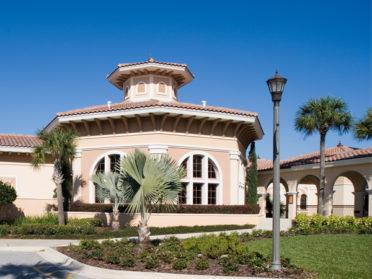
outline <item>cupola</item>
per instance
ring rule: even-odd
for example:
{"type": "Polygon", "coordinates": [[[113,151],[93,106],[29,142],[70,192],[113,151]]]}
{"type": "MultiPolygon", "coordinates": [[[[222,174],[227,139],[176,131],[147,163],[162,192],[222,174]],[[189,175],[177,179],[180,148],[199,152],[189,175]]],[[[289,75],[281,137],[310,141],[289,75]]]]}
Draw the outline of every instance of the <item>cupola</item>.
{"type": "Polygon", "coordinates": [[[150,57],[147,62],[129,63],[119,64],[113,72],[107,76],[107,79],[115,86],[123,92],[124,101],[138,102],[153,99],[166,102],[177,101],[178,99],[178,89],[192,81],[194,77],[193,75],[185,64],[181,64],[164,62],[159,62],[150,57]]]}

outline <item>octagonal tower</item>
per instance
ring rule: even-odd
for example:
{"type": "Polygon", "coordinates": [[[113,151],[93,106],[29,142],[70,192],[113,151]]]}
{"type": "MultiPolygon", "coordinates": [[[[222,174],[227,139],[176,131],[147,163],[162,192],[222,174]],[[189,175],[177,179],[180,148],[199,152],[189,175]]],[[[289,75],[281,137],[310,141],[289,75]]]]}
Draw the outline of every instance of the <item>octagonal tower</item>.
{"type": "Polygon", "coordinates": [[[158,100],[164,102],[178,101],[177,93],[179,88],[187,84],[192,81],[194,77],[185,64],[158,62],[150,57],[148,61],[136,63],[131,63],[119,64],[113,72],[107,76],[107,79],[115,86],[123,92],[124,101],[138,102],[150,100],[158,100]]]}

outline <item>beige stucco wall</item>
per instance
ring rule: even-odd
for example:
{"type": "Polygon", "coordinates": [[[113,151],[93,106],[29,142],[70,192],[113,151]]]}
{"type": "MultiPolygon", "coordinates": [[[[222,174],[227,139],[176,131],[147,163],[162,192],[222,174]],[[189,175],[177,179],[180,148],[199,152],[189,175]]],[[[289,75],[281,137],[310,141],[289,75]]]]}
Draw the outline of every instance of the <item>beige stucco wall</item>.
{"type": "MultiPolygon", "coordinates": [[[[257,214],[251,214],[247,215],[243,214],[169,214],[153,213],[150,218],[148,224],[151,227],[187,226],[198,226],[221,225],[243,225],[247,224],[256,225],[262,222],[265,216],[257,214]]],[[[67,218],[90,218],[94,217],[99,218],[103,221],[105,225],[110,225],[112,221],[112,214],[108,213],[86,212],[67,212],[67,218]]],[[[121,213],[119,219],[121,226],[137,226],[140,219],[140,214],[132,215],[121,213]]]]}
{"type": "Polygon", "coordinates": [[[81,173],[81,177],[82,183],[80,199],[84,202],[91,202],[93,198],[91,191],[93,186],[90,182],[90,176],[93,174],[96,163],[107,153],[122,153],[127,154],[134,151],[136,147],[148,153],[154,147],[158,146],[165,148],[165,152],[169,154],[174,160],[178,162],[188,154],[195,152],[209,156],[215,162],[219,169],[220,175],[220,186],[222,189],[221,199],[223,204],[240,204],[244,203],[244,199],[238,198],[243,192],[238,190],[239,184],[239,171],[244,173],[244,168],[238,168],[242,163],[238,141],[233,139],[217,137],[197,136],[184,134],[166,133],[155,133],[128,134],[124,134],[96,137],[83,137],[78,140],[78,149],[81,150],[81,171],[78,165],[74,163],[74,173],[81,173]]]}
{"type": "Polygon", "coordinates": [[[8,157],[7,161],[0,161],[0,179],[11,183],[16,190],[17,194],[17,200],[13,203],[23,211],[25,215],[40,215],[44,213],[47,205],[54,203],[53,192],[55,186],[52,180],[53,166],[52,164],[42,164],[39,169],[34,169],[28,161],[30,161],[30,156],[22,155],[14,155],[13,162],[8,157]],[[16,158],[15,156],[23,157],[25,158],[16,158]]]}

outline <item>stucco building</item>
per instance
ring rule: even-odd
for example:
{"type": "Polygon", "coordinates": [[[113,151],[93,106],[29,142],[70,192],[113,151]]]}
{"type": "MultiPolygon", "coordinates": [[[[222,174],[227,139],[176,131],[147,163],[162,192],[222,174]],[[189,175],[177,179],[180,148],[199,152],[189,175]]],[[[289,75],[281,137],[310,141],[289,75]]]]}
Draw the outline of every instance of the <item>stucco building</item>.
{"type": "MultiPolygon", "coordinates": [[[[123,101],[58,113],[54,119],[45,127],[45,131],[50,131],[57,126],[74,129],[78,136],[76,157],[73,162],[74,200],[90,203],[97,202],[95,185],[90,180],[91,175],[98,172],[106,172],[115,169],[115,164],[124,156],[137,148],[157,156],[167,154],[187,169],[187,175],[183,180],[183,190],[179,199],[179,203],[194,204],[202,204],[233,205],[244,204],[245,151],[250,143],[263,137],[263,131],[256,113],[219,107],[209,106],[204,102],[200,105],[179,102],[178,98],[181,88],[193,80],[194,76],[185,64],[157,62],[150,58],[147,62],[119,64],[107,78],[123,97],[123,101]]],[[[48,205],[55,203],[53,196],[54,185],[51,178],[53,167],[52,162],[42,165],[38,171],[30,166],[32,148],[39,140],[34,136],[0,134],[0,179],[8,181],[16,188],[18,195],[16,203],[26,214],[42,214],[48,205]]]]}
{"type": "MultiPolygon", "coordinates": [[[[327,215],[332,214],[339,216],[354,216],[359,217],[368,216],[372,216],[372,147],[360,149],[344,146],[340,142],[337,146],[326,149],[325,154],[326,167],[325,172],[326,179],[325,196],[325,207],[327,215]]],[[[288,218],[295,218],[296,214],[303,213],[310,215],[317,213],[319,184],[319,169],[320,155],[318,151],[280,161],[281,173],[281,202],[286,205],[286,214],[288,218]]],[[[261,212],[265,212],[266,198],[267,195],[272,195],[272,171],[273,165],[272,161],[263,159],[258,159],[258,167],[259,173],[258,190],[260,198],[261,212]]]]}

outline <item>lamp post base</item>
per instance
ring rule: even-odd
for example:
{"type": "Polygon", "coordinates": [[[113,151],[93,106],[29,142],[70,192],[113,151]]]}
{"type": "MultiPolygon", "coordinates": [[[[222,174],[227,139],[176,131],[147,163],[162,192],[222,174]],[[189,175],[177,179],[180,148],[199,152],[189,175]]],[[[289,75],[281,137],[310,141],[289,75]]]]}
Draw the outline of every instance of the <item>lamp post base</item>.
{"type": "Polygon", "coordinates": [[[282,268],[280,263],[272,263],[270,267],[271,270],[280,270],[282,268]]]}

